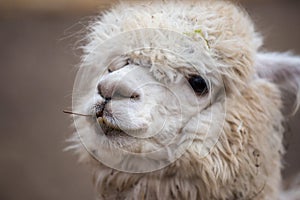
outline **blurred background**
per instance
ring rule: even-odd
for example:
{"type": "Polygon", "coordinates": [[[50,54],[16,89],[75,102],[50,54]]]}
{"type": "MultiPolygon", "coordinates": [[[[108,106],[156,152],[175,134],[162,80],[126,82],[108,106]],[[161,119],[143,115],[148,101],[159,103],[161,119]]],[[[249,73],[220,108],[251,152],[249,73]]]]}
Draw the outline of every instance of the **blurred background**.
{"type": "MultiPolygon", "coordinates": [[[[80,51],[77,52],[75,43],[82,34],[77,34],[87,23],[90,18],[109,6],[116,1],[86,0],[0,0],[0,131],[0,200],[7,200],[70,200],[85,200],[94,199],[93,188],[91,182],[91,174],[85,166],[77,164],[77,158],[69,152],[62,152],[66,144],[65,140],[72,130],[70,127],[71,119],[62,113],[63,108],[70,108],[73,82],[76,74],[75,66],[79,61],[80,51]]],[[[292,51],[300,56],[300,0],[245,0],[240,2],[247,10],[265,37],[265,49],[272,51],[292,51]]],[[[288,151],[285,157],[285,169],[283,173],[285,178],[289,178],[300,171],[300,160],[299,156],[300,148],[300,114],[298,113],[289,123],[290,131],[286,137],[288,151]]]]}

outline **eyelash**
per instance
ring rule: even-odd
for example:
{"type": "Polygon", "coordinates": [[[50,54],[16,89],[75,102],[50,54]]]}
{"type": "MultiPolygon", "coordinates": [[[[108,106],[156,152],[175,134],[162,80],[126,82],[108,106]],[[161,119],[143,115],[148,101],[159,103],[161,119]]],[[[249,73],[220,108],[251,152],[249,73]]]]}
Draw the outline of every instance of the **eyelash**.
{"type": "Polygon", "coordinates": [[[118,70],[119,69],[120,69],[129,64],[129,59],[125,57],[118,57],[114,58],[110,64],[107,69],[108,73],[111,73],[118,70]]]}

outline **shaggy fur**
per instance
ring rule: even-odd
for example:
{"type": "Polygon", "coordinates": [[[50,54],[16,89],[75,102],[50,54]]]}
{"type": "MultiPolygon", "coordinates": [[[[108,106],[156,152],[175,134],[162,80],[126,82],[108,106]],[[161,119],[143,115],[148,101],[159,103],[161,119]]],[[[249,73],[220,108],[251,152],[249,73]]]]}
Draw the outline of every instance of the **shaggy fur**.
{"type": "MultiPolygon", "coordinates": [[[[159,123],[160,118],[167,117],[166,126],[161,137],[139,141],[132,139],[131,143],[122,139],[115,144],[103,136],[90,134],[95,123],[91,119],[76,117],[76,126],[88,150],[84,149],[76,135],[70,140],[75,143],[70,148],[78,153],[82,162],[91,164],[95,172],[94,181],[100,199],[183,199],[222,200],[247,199],[272,200],[279,199],[281,191],[281,161],[284,150],[282,143],[284,129],[282,125],[284,118],[282,113],[284,94],[291,94],[297,101],[300,59],[287,54],[279,54],[257,53],[262,41],[248,16],[242,9],[228,2],[214,1],[202,1],[195,3],[145,3],[138,5],[120,4],[104,14],[91,25],[86,44],[83,48],[84,54],[81,68],[90,68],[96,72],[95,77],[89,77],[90,90],[74,104],[73,110],[93,114],[92,104],[96,101],[101,101],[101,97],[95,100],[96,89],[99,81],[104,85],[117,79],[126,70],[134,69],[136,71],[123,78],[128,81],[135,77],[143,77],[130,85],[141,84],[147,80],[165,85],[174,89],[184,107],[183,119],[179,122],[177,110],[172,108],[172,97],[167,101],[155,96],[164,92],[162,88],[148,88],[143,91],[148,98],[140,109],[142,113],[130,107],[135,116],[130,117],[121,112],[124,106],[118,103],[114,109],[120,111],[118,126],[126,126],[138,127],[142,124],[151,130],[155,130],[153,124],[159,123]],[[119,145],[132,152],[151,151],[160,145],[156,142],[181,134],[184,141],[190,141],[191,144],[181,157],[162,169],[146,173],[128,173],[113,169],[98,161],[89,153],[102,154],[111,151],[113,146],[119,145]],[[209,98],[191,100],[183,95],[193,94],[184,80],[188,75],[197,73],[203,75],[210,87],[209,98]],[[114,40],[113,38],[133,30],[137,31],[131,40],[114,40]],[[149,106],[159,113],[156,117],[149,117],[145,105],[149,106]],[[116,67],[110,75],[105,71],[107,66],[116,67]],[[178,40],[177,34],[181,34],[190,40],[178,40]],[[210,122],[208,113],[213,113],[216,120],[210,122]],[[218,116],[225,112],[224,121],[218,121],[218,116]],[[210,125],[214,125],[215,129],[206,134],[210,125]],[[147,34],[140,32],[143,28],[148,28],[147,34]],[[215,134],[219,134],[218,141],[213,141],[215,134]],[[199,106],[200,110],[193,110],[194,105],[199,106]],[[161,108],[156,108],[153,104],[159,104],[161,108]],[[280,72],[285,72],[283,76],[279,76],[280,72]],[[135,49],[141,46],[145,49],[135,49]]],[[[118,162],[122,157],[122,153],[114,158],[105,158],[118,162]]],[[[299,198],[293,193],[290,197],[299,198]]]]}

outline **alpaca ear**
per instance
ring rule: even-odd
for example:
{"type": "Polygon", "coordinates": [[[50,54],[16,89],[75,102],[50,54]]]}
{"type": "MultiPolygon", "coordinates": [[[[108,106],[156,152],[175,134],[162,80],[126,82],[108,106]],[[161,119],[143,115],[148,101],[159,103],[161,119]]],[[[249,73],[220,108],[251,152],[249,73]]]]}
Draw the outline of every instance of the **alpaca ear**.
{"type": "Polygon", "coordinates": [[[284,106],[283,110],[285,114],[295,114],[299,106],[300,101],[299,96],[300,98],[300,58],[292,55],[288,53],[259,53],[256,59],[255,66],[257,73],[258,77],[269,80],[278,86],[281,91],[282,95],[283,105],[284,106]]]}

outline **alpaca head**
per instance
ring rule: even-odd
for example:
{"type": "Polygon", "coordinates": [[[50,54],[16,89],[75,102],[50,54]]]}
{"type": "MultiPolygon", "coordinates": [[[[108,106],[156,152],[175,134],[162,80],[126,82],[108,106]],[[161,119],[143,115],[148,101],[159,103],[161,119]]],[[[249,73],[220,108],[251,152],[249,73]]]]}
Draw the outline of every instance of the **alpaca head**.
{"type": "Polygon", "coordinates": [[[84,51],[83,63],[79,70],[73,93],[73,110],[90,115],[90,117],[74,116],[75,125],[78,133],[75,146],[83,161],[93,163],[96,169],[102,172],[97,178],[102,196],[109,195],[110,191],[120,190],[120,196],[140,195],[145,192],[130,185],[145,184],[149,195],[161,196],[160,192],[171,191],[167,195],[183,198],[211,198],[250,197],[264,185],[267,191],[273,195],[280,182],[280,158],[283,151],[281,141],[283,132],[282,121],[283,94],[296,94],[299,71],[296,67],[300,62],[297,58],[288,55],[270,54],[259,54],[258,49],[261,44],[261,38],[255,31],[252,23],[244,12],[228,2],[202,2],[192,5],[185,3],[156,3],[132,6],[120,5],[96,20],[91,26],[91,30],[87,37],[88,44],[83,47],[84,51]],[[164,186],[165,191],[151,186],[156,181],[172,178],[164,186]],[[185,186],[185,192],[178,193],[174,190],[185,186]],[[274,83],[280,81],[280,87],[274,83]],[[257,179],[258,170],[261,175],[257,179]],[[274,175],[269,174],[273,169],[274,175]],[[199,180],[194,183],[191,179],[199,180]],[[223,191],[220,195],[217,190],[223,191]],[[243,182],[244,186],[238,187],[243,182]],[[272,166],[267,165],[272,162],[272,166]]]}

